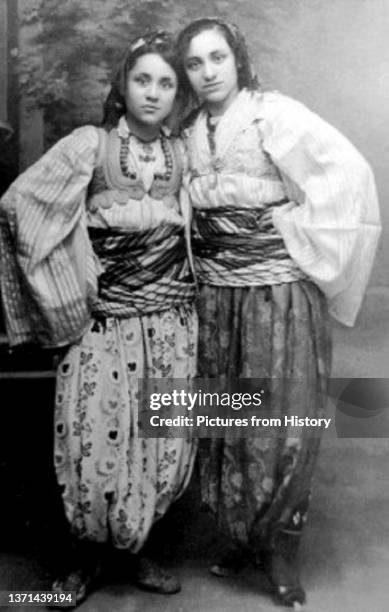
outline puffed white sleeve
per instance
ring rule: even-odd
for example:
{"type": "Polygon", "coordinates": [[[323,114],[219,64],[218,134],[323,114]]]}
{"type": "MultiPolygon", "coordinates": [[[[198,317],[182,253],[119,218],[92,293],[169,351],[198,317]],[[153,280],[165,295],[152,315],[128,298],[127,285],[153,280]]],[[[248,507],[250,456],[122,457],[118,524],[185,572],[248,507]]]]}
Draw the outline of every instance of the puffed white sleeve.
{"type": "Polygon", "coordinates": [[[320,287],[328,299],[330,313],[338,320],[348,326],[354,325],[370,275],[381,230],[379,209],[373,173],[367,161],[342,134],[300,103],[278,93],[270,93],[264,99],[264,118],[261,125],[264,147],[279,170],[284,181],[290,202],[273,210],[273,223],[282,235],[289,253],[302,270],[320,287]]]}
{"type": "Polygon", "coordinates": [[[96,294],[98,268],[87,233],[85,201],[87,188],[95,166],[99,148],[98,130],[90,125],[76,130],[56,144],[39,160],[18,177],[1,199],[0,212],[1,291],[7,331],[11,345],[36,340],[46,346],[60,346],[74,341],[80,337],[90,319],[89,304],[96,294]]]}

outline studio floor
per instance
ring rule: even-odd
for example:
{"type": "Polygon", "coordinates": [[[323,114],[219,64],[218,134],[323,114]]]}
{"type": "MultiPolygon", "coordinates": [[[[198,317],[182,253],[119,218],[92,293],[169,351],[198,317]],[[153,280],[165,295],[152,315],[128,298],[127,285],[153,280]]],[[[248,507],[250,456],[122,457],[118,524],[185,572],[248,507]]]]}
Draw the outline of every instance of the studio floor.
{"type": "MultiPolygon", "coordinates": [[[[371,429],[376,437],[349,437],[350,429],[336,427],[334,412],[334,426],[325,434],[315,478],[312,502],[301,551],[302,580],[308,594],[307,612],[386,612],[389,608],[389,494],[388,479],[389,437],[385,431],[387,417],[381,411],[382,427],[371,429]]],[[[231,579],[214,578],[207,570],[221,544],[209,516],[199,510],[198,490],[195,478],[192,485],[173,510],[166,524],[172,535],[164,552],[166,563],[177,572],[182,582],[182,592],[172,596],[152,595],[138,590],[131,582],[130,573],[123,562],[108,564],[100,586],[79,609],[85,612],[99,611],[156,612],[270,612],[282,609],[273,601],[269,584],[259,570],[251,568],[231,579]]],[[[375,288],[369,292],[356,327],[350,330],[335,326],[333,376],[343,378],[352,377],[389,378],[389,291],[375,288]]],[[[46,547],[42,552],[37,545],[23,547],[23,539],[15,537],[19,544],[12,549],[12,533],[7,539],[6,552],[0,553],[0,590],[50,590],[52,570],[46,547]]],[[[1,490],[1,504],[7,504],[7,491],[1,490]]],[[[50,542],[50,550],[55,550],[55,542],[50,542]]],[[[377,411],[370,417],[377,418],[377,411]]],[[[20,606],[19,610],[31,609],[20,606]]]]}

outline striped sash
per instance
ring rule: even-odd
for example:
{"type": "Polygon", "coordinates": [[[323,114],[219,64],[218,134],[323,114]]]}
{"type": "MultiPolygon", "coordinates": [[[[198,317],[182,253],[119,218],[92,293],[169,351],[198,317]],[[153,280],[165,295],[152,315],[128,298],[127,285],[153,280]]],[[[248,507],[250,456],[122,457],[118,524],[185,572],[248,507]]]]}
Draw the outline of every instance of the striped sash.
{"type": "MultiPolygon", "coordinates": [[[[194,214],[192,245],[195,257],[195,266],[199,281],[204,284],[223,286],[247,286],[270,285],[291,282],[306,277],[290,257],[281,236],[272,224],[268,206],[260,209],[227,207],[220,207],[209,209],[195,209],[194,214]]],[[[270,206],[276,206],[286,203],[281,201],[270,206]]]]}
{"type": "Polygon", "coordinates": [[[119,230],[96,228],[89,228],[89,233],[93,248],[101,263],[104,271],[99,278],[98,298],[93,307],[93,315],[98,316],[108,316],[125,317],[150,313],[165,310],[177,304],[193,300],[195,291],[193,277],[189,267],[183,228],[162,226],[155,229],[142,232],[127,232],[119,230]]]}

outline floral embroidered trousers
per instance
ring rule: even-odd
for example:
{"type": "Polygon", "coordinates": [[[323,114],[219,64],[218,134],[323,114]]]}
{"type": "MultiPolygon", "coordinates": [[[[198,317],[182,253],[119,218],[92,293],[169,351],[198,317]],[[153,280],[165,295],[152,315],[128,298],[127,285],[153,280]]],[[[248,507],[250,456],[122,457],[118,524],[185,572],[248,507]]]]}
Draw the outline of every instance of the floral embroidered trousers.
{"type": "Polygon", "coordinates": [[[140,438],[138,428],[138,380],[145,377],[191,379],[195,374],[197,351],[197,316],[191,306],[183,305],[164,312],[125,319],[110,318],[92,322],[81,341],[72,346],[58,367],[55,416],[55,465],[58,482],[62,489],[65,512],[73,534],[79,538],[99,542],[111,542],[115,547],[137,552],[145,542],[153,523],[165,513],[171,504],[184,490],[190,478],[197,445],[188,435],[187,439],[171,438],[140,438]]]}

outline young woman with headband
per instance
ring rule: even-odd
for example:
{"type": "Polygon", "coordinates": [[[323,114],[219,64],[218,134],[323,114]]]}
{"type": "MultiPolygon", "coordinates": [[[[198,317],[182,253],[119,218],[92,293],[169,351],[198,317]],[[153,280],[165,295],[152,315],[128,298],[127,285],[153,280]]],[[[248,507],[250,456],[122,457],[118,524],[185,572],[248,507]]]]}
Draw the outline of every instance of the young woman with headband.
{"type": "MultiPolygon", "coordinates": [[[[78,604],[86,597],[95,576],[98,551],[90,548],[92,543],[106,543],[134,554],[142,551],[154,523],[165,514],[172,502],[184,491],[190,477],[197,444],[190,438],[145,438],[138,429],[138,379],[176,378],[190,380],[196,372],[197,318],[194,308],[194,282],[188,258],[186,230],[188,215],[178,204],[183,170],[183,148],[166,125],[176,98],[178,83],[172,38],[162,30],[139,38],[129,45],[105,105],[104,129],[91,126],[81,127],[59,142],[14,182],[1,201],[2,292],[9,339],[13,345],[33,340],[49,347],[66,347],[58,367],[55,407],[55,467],[66,514],[75,541],[70,570],[52,586],[55,592],[75,591],[78,604]]],[[[150,559],[140,556],[137,575],[138,585],[156,592],[173,593],[180,589],[179,581],[150,559]]]]}

